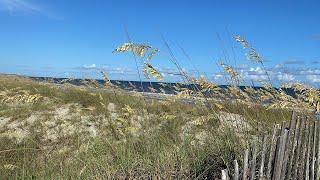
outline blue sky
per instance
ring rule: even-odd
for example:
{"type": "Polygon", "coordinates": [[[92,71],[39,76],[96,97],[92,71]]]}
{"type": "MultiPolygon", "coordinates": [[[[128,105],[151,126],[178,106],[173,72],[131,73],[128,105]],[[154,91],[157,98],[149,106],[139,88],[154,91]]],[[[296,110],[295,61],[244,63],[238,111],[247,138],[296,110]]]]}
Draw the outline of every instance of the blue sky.
{"type": "Polygon", "coordinates": [[[117,54],[112,53],[114,48],[127,41],[125,26],[128,30],[132,41],[139,43],[147,43],[160,49],[161,53],[155,56],[152,63],[165,75],[165,80],[170,81],[179,79],[170,75],[176,71],[166,55],[168,53],[163,41],[162,36],[170,43],[179,62],[186,70],[192,73],[196,70],[219,83],[224,83],[217,62],[223,60],[236,67],[246,82],[263,80],[266,78],[260,66],[249,61],[245,57],[243,48],[232,39],[232,35],[240,35],[246,38],[264,58],[265,64],[274,83],[294,81],[298,80],[316,85],[320,83],[320,11],[320,1],[272,0],[183,0],[89,0],[0,0],[0,73],[15,73],[38,76],[81,77],[100,77],[96,69],[103,68],[108,71],[112,79],[123,79],[134,80],[138,79],[131,53],[117,54]],[[192,63],[186,58],[179,47],[183,47],[191,58],[192,63]]]}

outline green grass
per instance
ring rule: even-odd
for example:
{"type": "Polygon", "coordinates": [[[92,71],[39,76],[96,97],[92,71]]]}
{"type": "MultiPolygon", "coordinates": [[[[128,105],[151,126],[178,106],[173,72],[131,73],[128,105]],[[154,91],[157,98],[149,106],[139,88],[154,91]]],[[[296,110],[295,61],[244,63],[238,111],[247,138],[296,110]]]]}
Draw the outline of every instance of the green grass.
{"type": "Polygon", "coordinates": [[[58,154],[48,156],[45,151],[37,150],[37,143],[28,140],[20,145],[15,145],[7,141],[1,141],[1,148],[6,144],[11,144],[8,149],[14,148],[16,151],[6,152],[2,152],[0,156],[3,164],[13,164],[20,167],[12,171],[0,171],[4,177],[19,177],[43,179],[59,177],[59,179],[72,179],[96,177],[102,178],[111,177],[126,177],[131,178],[159,176],[166,179],[172,177],[185,179],[186,178],[208,178],[217,177],[221,169],[226,168],[240,154],[241,150],[238,140],[231,131],[226,131],[212,136],[205,145],[200,147],[192,145],[190,141],[181,142],[170,134],[165,135],[161,132],[138,138],[128,138],[126,142],[119,143],[105,139],[96,139],[91,142],[88,151],[81,153],[74,157],[69,157],[67,153],[62,155],[58,154]],[[17,150],[25,148],[29,150],[17,150]]]}
{"type": "MultiPolygon", "coordinates": [[[[224,127],[222,123],[214,114],[219,109],[208,109],[201,105],[194,105],[175,102],[167,104],[154,100],[145,100],[120,91],[106,91],[99,89],[83,89],[71,86],[58,86],[36,82],[25,78],[0,76],[1,91],[19,87],[33,94],[39,94],[47,99],[36,104],[0,104],[0,117],[10,117],[14,120],[22,121],[36,112],[44,114],[44,118],[32,126],[28,137],[19,142],[2,135],[7,129],[0,130],[0,179],[118,179],[125,178],[129,179],[140,178],[147,179],[151,178],[172,179],[210,179],[219,177],[220,171],[231,166],[234,159],[241,160],[241,155],[247,144],[242,134],[236,133],[232,127],[224,127]],[[107,126],[99,127],[101,131],[97,137],[89,137],[81,133],[80,129],[71,135],[61,137],[55,142],[42,141],[46,130],[40,131],[45,121],[53,119],[52,111],[67,104],[71,104],[72,113],[80,110],[79,115],[71,118],[70,122],[77,126],[83,116],[91,116],[90,122],[100,122],[103,117],[109,118],[107,126]],[[118,118],[110,119],[112,113],[101,104],[107,105],[114,102],[117,110],[118,118]],[[197,124],[191,123],[200,118],[206,119],[203,123],[197,124]],[[135,112],[128,112],[123,109],[126,105],[130,106],[135,112]],[[141,126],[138,132],[133,131],[139,121],[141,126]],[[92,106],[93,110],[82,110],[92,106]],[[12,165],[11,169],[3,166],[4,165],[12,165]]],[[[269,110],[261,106],[250,107],[239,103],[224,103],[224,111],[241,115],[245,117],[248,124],[252,125],[252,130],[245,134],[250,136],[268,131],[273,125],[290,119],[290,112],[286,110],[269,110]]],[[[64,123],[57,119],[56,124],[64,123]]]]}

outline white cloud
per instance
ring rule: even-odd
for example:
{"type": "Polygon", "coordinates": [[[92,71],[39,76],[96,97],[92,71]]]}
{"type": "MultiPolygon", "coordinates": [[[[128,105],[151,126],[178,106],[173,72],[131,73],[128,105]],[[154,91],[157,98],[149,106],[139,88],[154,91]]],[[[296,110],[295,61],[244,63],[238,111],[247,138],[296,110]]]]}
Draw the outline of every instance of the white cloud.
{"type": "Polygon", "coordinates": [[[96,69],[97,68],[96,64],[92,64],[90,65],[83,65],[83,68],[86,69],[96,69]]]}
{"type": "Polygon", "coordinates": [[[320,83],[320,75],[308,75],[306,76],[307,80],[308,80],[314,83],[320,83]]]}
{"type": "MultiPolygon", "coordinates": [[[[114,67],[106,65],[102,65],[101,67],[97,66],[94,68],[91,69],[102,70],[103,70],[107,72],[109,74],[126,75],[136,75],[138,74],[136,70],[137,69],[133,69],[124,67],[114,67]]],[[[96,65],[94,64],[90,65],[88,66],[91,66],[96,65]]]]}
{"type": "Polygon", "coordinates": [[[237,69],[244,69],[250,67],[246,64],[239,64],[238,66],[237,64],[237,69]]]}
{"type": "Polygon", "coordinates": [[[264,81],[268,80],[268,76],[266,75],[248,75],[247,74],[246,79],[249,79],[255,81],[264,81]]]}
{"type": "Polygon", "coordinates": [[[72,68],[80,72],[87,72],[89,71],[96,72],[98,75],[100,71],[104,71],[108,73],[109,74],[126,75],[137,75],[138,73],[136,69],[134,69],[123,67],[116,67],[105,65],[97,65],[93,63],[94,64],[86,64],[78,67],[72,68]]]}
{"type": "Polygon", "coordinates": [[[303,75],[320,75],[320,69],[310,69],[306,70],[300,71],[300,74],[303,75]]]}
{"type": "Polygon", "coordinates": [[[63,20],[63,17],[58,16],[56,15],[39,5],[30,1],[31,0],[0,0],[0,10],[8,11],[10,13],[22,12],[25,13],[32,13],[41,14],[46,16],[52,19],[59,20],[63,20]]]}
{"type": "Polygon", "coordinates": [[[242,78],[247,79],[255,81],[264,81],[268,80],[268,76],[263,68],[259,67],[252,67],[248,69],[242,69],[240,72],[241,77],[244,77],[242,78]]]}
{"type": "Polygon", "coordinates": [[[3,9],[11,12],[16,11],[34,12],[39,12],[43,11],[42,8],[41,8],[38,6],[25,0],[0,0],[0,5],[2,8],[3,9]]]}
{"type": "Polygon", "coordinates": [[[305,64],[305,62],[301,60],[294,59],[290,59],[285,61],[284,60],[284,64],[289,65],[300,65],[305,64]]]}
{"type": "Polygon", "coordinates": [[[250,68],[250,70],[248,71],[253,72],[257,74],[265,74],[265,72],[261,67],[258,67],[254,68],[250,68]]]}
{"type": "Polygon", "coordinates": [[[276,64],[275,69],[285,68],[284,67],[284,65],[282,64],[276,64]]]}
{"type": "Polygon", "coordinates": [[[295,76],[291,74],[284,73],[280,72],[278,72],[277,79],[281,81],[291,81],[295,80],[295,76]]]}
{"type": "Polygon", "coordinates": [[[213,76],[214,80],[218,80],[224,77],[223,76],[222,74],[216,74],[213,76]]]}

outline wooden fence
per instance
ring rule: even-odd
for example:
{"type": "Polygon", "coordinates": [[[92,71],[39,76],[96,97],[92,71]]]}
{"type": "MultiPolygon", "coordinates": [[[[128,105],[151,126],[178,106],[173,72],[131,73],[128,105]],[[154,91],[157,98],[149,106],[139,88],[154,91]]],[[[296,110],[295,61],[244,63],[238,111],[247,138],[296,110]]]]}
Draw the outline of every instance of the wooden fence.
{"type": "Polygon", "coordinates": [[[298,180],[302,179],[311,180],[320,180],[320,129],[319,121],[304,116],[300,116],[295,113],[293,113],[290,123],[284,123],[281,125],[276,125],[273,130],[273,134],[264,135],[263,137],[257,138],[252,141],[250,149],[245,150],[242,161],[242,165],[240,168],[237,160],[234,160],[234,166],[231,173],[227,169],[222,170],[221,180],[227,180],[232,179],[237,180],[241,179],[246,180],[260,179],[265,180],[283,180],[291,179],[298,180]]]}

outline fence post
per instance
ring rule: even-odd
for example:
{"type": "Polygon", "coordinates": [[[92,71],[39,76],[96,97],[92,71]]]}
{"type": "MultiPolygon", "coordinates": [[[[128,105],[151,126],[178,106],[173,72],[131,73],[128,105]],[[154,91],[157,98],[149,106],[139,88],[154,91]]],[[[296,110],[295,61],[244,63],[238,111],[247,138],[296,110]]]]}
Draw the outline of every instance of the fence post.
{"type": "Polygon", "coordinates": [[[267,141],[267,135],[264,135],[263,140],[263,145],[262,149],[261,160],[259,172],[259,178],[260,180],[264,180],[264,170],[265,158],[267,147],[266,145],[267,141]]]}
{"type": "Polygon", "coordinates": [[[308,180],[309,180],[310,174],[310,159],[311,143],[311,139],[313,134],[313,130],[314,126],[310,123],[309,125],[310,129],[309,127],[308,139],[307,152],[306,157],[305,172],[305,179],[308,180]]]}
{"type": "Polygon", "coordinates": [[[224,180],[230,180],[227,169],[225,169],[221,171],[222,174],[221,179],[224,180]]]}
{"type": "Polygon", "coordinates": [[[248,176],[248,165],[249,151],[250,150],[246,149],[244,154],[243,169],[243,178],[241,179],[246,180],[247,180],[248,176]]]}
{"type": "Polygon", "coordinates": [[[257,140],[258,139],[254,138],[253,146],[252,155],[251,171],[251,178],[249,179],[254,180],[255,178],[256,168],[256,164],[257,148],[257,140]]]}
{"type": "Polygon", "coordinates": [[[308,140],[309,127],[309,123],[308,123],[307,119],[304,118],[304,119],[306,122],[306,126],[304,138],[303,143],[304,141],[303,146],[301,159],[302,165],[301,163],[301,168],[299,168],[299,179],[302,179],[305,172],[305,160],[306,160],[305,158],[307,150],[308,140]]]}
{"type": "Polygon", "coordinates": [[[290,180],[291,179],[292,171],[294,170],[292,166],[293,166],[293,162],[296,157],[294,156],[298,153],[295,153],[296,148],[298,145],[298,140],[299,134],[301,130],[301,128],[303,128],[303,126],[301,124],[300,118],[297,115],[296,120],[296,124],[294,132],[294,138],[292,144],[291,152],[288,168],[288,172],[286,178],[286,179],[290,180]]]}
{"type": "Polygon", "coordinates": [[[270,145],[270,152],[268,162],[267,169],[267,173],[266,175],[267,179],[271,179],[271,176],[272,164],[274,160],[275,152],[275,145],[277,137],[276,137],[279,125],[275,125],[273,132],[273,133],[270,145]]]}
{"type": "Polygon", "coordinates": [[[239,180],[239,166],[237,160],[234,160],[234,175],[233,179],[235,180],[239,180]]]}
{"type": "Polygon", "coordinates": [[[303,118],[300,118],[301,127],[299,131],[298,142],[297,147],[297,151],[296,155],[297,153],[295,160],[293,168],[294,173],[292,177],[294,178],[292,179],[297,179],[299,167],[300,159],[300,152],[302,152],[303,140],[302,142],[303,138],[303,132],[306,128],[307,123],[305,122],[303,118]]]}
{"type": "MultiPolygon", "coordinates": [[[[318,132],[318,146],[317,161],[317,171],[316,174],[317,172],[316,179],[319,179],[320,177],[320,129],[318,132]]],[[[319,123],[318,121],[317,123],[319,123]]]]}
{"type": "Polygon", "coordinates": [[[292,140],[292,136],[293,136],[296,124],[296,114],[293,110],[292,115],[289,128],[288,137],[287,137],[285,146],[283,162],[280,178],[282,180],[284,180],[286,175],[287,170],[287,166],[290,153],[292,140]]]}
{"type": "Polygon", "coordinates": [[[274,169],[273,179],[276,180],[280,180],[281,176],[281,172],[282,168],[284,155],[286,142],[287,140],[288,133],[288,129],[284,129],[284,133],[280,136],[278,152],[277,153],[277,157],[275,162],[274,169]]]}
{"type": "Polygon", "coordinates": [[[317,123],[318,122],[314,121],[314,126],[313,141],[312,154],[312,158],[311,173],[311,180],[314,180],[315,178],[315,164],[316,158],[315,160],[316,151],[316,147],[317,131],[317,123]]]}

